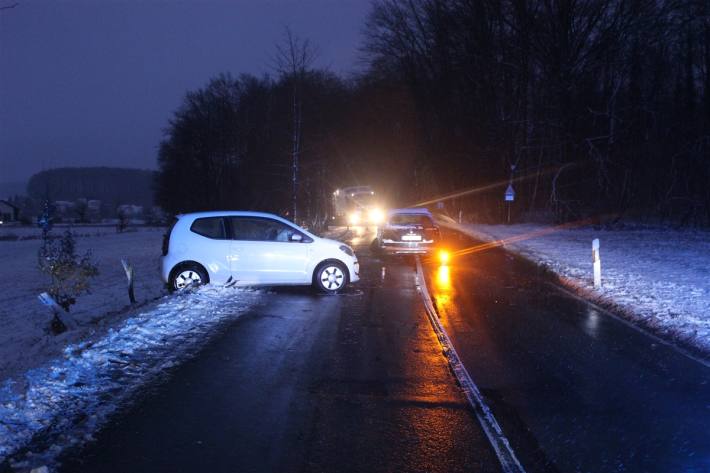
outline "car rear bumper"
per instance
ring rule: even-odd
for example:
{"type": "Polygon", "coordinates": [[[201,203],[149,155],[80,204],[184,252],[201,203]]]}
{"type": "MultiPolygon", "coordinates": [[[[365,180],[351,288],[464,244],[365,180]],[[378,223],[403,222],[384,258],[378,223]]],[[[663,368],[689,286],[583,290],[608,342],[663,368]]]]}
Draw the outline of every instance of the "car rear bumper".
{"type": "Polygon", "coordinates": [[[385,242],[380,245],[381,250],[388,254],[427,254],[434,249],[434,243],[424,242],[385,242]]]}

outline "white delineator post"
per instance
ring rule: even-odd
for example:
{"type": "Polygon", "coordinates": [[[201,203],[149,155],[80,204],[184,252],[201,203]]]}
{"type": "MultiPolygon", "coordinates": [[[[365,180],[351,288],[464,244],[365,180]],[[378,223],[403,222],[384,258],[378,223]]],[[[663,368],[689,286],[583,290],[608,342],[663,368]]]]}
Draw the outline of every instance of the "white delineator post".
{"type": "Polygon", "coordinates": [[[600,248],[600,244],[599,239],[594,239],[592,243],[593,263],[593,270],[594,288],[601,288],[601,269],[600,248]]]}
{"type": "Polygon", "coordinates": [[[121,259],[121,263],[127,278],[128,290],[129,299],[131,304],[136,303],[134,292],[134,270],[131,264],[125,259],[121,259]]]}
{"type": "Polygon", "coordinates": [[[60,332],[68,329],[73,331],[78,325],[70,314],[62,309],[54,299],[47,293],[43,292],[38,297],[41,303],[48,307],[52,313],[54,318],[59,321],[60,325],[64,325],[60,332]]]}

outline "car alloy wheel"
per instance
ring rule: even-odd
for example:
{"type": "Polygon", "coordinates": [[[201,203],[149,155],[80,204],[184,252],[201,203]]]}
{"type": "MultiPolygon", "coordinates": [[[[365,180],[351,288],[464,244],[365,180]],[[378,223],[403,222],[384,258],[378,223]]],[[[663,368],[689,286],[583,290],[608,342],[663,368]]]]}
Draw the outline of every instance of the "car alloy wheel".
{"type": "Polygon", "coordinates": [[[344,268],[341,264],[333,262],[327,262],[320,266],[316,274],[316,282],[319,288],[325,292],[331,293],[335,293],[344,288],[347,284],[347,276],[344,268]]]}
{"type": "Polygon", "coordinates": [[[172,280],[171,289],[178,291],[191,287],[202,285],[208,282],[207,276],[202,269],[192,265],[190,266],[182,267],[177,270],[172,280]]]}

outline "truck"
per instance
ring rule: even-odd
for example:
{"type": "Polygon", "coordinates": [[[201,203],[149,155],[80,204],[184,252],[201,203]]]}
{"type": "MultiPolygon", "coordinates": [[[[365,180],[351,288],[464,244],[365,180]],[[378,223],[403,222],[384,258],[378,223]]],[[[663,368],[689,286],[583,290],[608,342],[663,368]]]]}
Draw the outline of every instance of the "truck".
{"type": "Polygon", "coordinates": [[[369,186],[353,186],[336,189],[333,193],[333,219],[335,223],[344,224],[348,226],[377,225],[381,224],[384,220],[385,216],[383,206],[373,189],[369,186]]]}

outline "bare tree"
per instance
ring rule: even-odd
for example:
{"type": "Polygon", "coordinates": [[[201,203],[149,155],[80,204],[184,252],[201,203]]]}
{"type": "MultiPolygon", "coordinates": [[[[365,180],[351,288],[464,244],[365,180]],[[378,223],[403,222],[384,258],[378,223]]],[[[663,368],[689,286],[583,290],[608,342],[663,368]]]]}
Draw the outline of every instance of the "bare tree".
{"type": "Polygon", "coordinates": [[[292,192],[292,220],[297,221],[297,208],[299,161],[301,150],[302,128],[302,110],[301,87],[304,80],[317,56],[317,52],[308,39],[301,39],[292,32],[290,28],[286,27],[282,42],[276,45],[276,53],[274,59],[276,69],[282,80],[291,82],[292,92],[292,108],[291,168],[292,192]]]}

